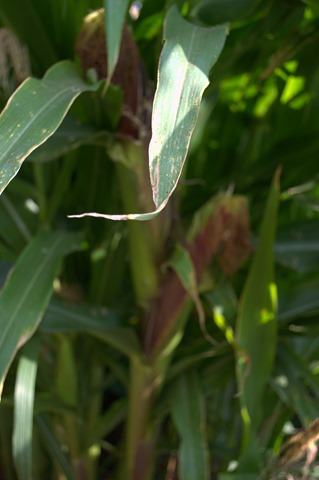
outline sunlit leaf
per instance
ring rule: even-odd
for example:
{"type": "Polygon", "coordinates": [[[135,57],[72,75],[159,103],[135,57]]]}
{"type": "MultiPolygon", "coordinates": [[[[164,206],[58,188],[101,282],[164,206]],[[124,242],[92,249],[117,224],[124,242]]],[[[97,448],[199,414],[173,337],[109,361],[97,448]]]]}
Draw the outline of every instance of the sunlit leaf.
{"type": "Polygon", "coordinates": [[[85,91],[92,91],[97,90],[99,84],[89,85],[82,79],[75,64],[69,61],[62,61],[49,69],[41,81],[30,77],[17,89],[8,102],[0,117],[0,194],[17,173],[26,157],[34,150],[48,139],[58,128],[70,107],[79,94],[85,91]]]}
{"type": "Polygon", "coordinates": [[[166,19],[164,33],[165,44],[161,55],[158,72],[158,81],[153,105],[152,124],[152,137],[149,148],[149,156],[150,172],[154,203],[156,208],[153,212],[144,214],[108,215],[93,212],[74,216],[79,217],[87,215],[118,220],[134,219],[139,220],[148,220],[154,217],[165,207],[179,180],[187,153],[190,141],[196,122],[203,93],[209,83],[208,74],[220,55],[226,38],[227,30],[227,25],[209,28],[204,28],[185,21],[174,5],[168,12],[166,19]]]}
{"type": "Polygon", "coordinates": [[[33,421],[33,415],[35,388],[35,384],[38,364],[37,361],[40,343],[38,338],[34,338],[23,348],[22,355],[19,362],[15,384],[14,401],[14,416],[13,445],[13,453],[16,469],[18,473],[19,480],[29,480],[32,476],[32,443],[33,421]]]}

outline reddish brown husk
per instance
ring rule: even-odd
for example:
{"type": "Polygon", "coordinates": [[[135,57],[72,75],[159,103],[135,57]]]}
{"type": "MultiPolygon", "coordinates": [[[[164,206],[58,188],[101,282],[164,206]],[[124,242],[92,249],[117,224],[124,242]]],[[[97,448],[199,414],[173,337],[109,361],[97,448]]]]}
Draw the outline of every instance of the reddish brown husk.
{"type": "MultiPolygon", "coordinates": [[[[140,122],[144,122],[145,116],[143,110],[145,103],[144,98],[146,95],[146,81],[144,68],[135,42],[127,25],[124,25],[123,30],[118,62],[111,79],[112,84],[120,86],[123,92],[123,109],[122,116],[117,132],[124,136],[134,138],[140,138],[141,132],[141,127],[140,122]]],[[[75,49],[80,61],[82,67],[85,72],[90,69],[94,69],[99,80],[107,78],[107,67],[106,44],[104,25],[104,10],[100,9],[88,15],[84,20],[82,28],[78,36],[75,49]]]]}
{"type": "MultiPolygon", "coordinates": [[[[198,281],[200,281],[203,272],[209,265],[214,256],[226,274],[231,275],[244,263],[251,251],[249,218],[247,208],[247,202],[241,197],[223,197],[215,206],[203,227],[199,230],[190,244],[186,247],[191,255],[198,281]]],[[[174,270],[169,270],[164,277],[159,295],[153,304],[145,323],[146,327],[144,340],[146,353],[150,355],[153,350],[164,343],[183,308],[188,296],[174,270]]]]}

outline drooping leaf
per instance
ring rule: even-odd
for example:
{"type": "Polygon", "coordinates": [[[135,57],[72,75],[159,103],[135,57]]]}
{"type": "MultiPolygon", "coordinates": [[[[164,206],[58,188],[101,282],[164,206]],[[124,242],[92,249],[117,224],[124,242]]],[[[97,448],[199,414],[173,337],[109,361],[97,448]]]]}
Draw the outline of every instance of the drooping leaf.
{"type": "Polygon", "coordinates": [[[34,337],[31,341],[26,344],[19,362],[15,384],[14,399],[14,424],[12,444],[15,467],[18,473],[19,480],[29,480],[32,476],[32,443],[33,421],[33,411],[34,405],[35,385],[38,363],[37,361],[40,343],[38,338],[34,337]]]}
{"type": "Polygon", "coordinates": [[[181,480],[208,480],[209,476],[208,453],[205,424],[205,414],[204,399],[198,378],[195,373],[192,371],[182,375],[177,379],[173,390],[172,399],[171,411],[174,423],[178,431],[180,437],[179,456],[179,470],[181,480]]]}
{"type": "Polygon", "coordinates": [[[69,61],[63,61],[56,64],[48,70],[42,80],[31,78],[27,79],[12,95],[0,116],[0,194],[17,173],[26,157],[34,150],[48,139],[58,128],[70,107],[79,94],[85,91],[92,91],[97,90],[99,84],[89,85],[82,79],[75,64],[69,61]]]}
{"type": "Polygon", "coordinates": [[[40,232],[28,245],[19,258],[0,293],[0,394],[3,387],[4,378],[18,348],[30,338],[36,329],[40,321],[51,296],[53,285],[53,281],[58,271],[61,260],[65,255],[81,247],[81,236],[77,234],[69,234],[53,232],[40,232]]]}
{"type": "Polygon", "coordinates": [[[122,34],[122,30],[128,5],[128,0],[104,0],[105,12],[105,17],[104,15],[105,23],[106,40],[107,54],[107,64],[108,80],[112,79],[111,78],[118,59],[122,34]]]}
{"type": "Polygon", "coordinates": [[[217,60],[223,48],[227,32],[227,25],[209,28],[204,28],[185,21],[174,6],[169,10],[166,18],[164,34],[165,44],[161,55],[158,72],[158,81],[153,105],[152,124],[152,137],[149,149],[149,163],[153,197],[156,209],[150,213],[141,214],[109,215],[93,212],[80,215],[72,215],[72,217],[92,216],[117,220],[133,219],[138,220],[148,220],[155,217],[166,205],[179,180],[187,153],[190,141],[196,122],[203,93],[209,82],[208,75],[210,70],[217,60]]]}

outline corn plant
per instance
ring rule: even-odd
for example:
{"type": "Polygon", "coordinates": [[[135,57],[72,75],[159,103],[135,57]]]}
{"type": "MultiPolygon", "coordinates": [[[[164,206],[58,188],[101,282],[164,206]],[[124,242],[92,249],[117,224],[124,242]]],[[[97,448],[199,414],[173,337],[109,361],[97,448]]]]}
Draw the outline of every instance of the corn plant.
{"type": "Polygon", "coordinates": [[[314,447],[318,437],[318,266],[318,177],[317,52],[319,7],[317,0],[239,0],[147,0],[131,3],[126,0],[57,0],[53,2],[2,0],[0,7],[0,387],[0,477],[9,480],[71,479],[172,480],[318,478],[314,447]]]}

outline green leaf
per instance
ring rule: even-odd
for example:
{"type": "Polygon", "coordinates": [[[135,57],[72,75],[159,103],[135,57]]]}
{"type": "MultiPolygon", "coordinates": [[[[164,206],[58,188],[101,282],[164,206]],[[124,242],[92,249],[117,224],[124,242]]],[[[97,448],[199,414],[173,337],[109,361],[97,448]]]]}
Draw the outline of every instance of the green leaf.
{"type": "Polygon", "coordinates": [[[276,242],[274,246],[275,251],[276,261],[284,266],[301,273],[316,270],[319,260],[319,243],[318,239],[319,229],[319,223],[317,219],[314,219],[302,222],[296,222],[286,225],[279,230],[276,238],[276,242]]]}
{"type": "Polygon", "coordinates": [[[71,305],[54,299],[50,303],[45,313],[40,327],[42,331],[49,333],[68,332],[89,332],[93,330],[97,330],[120,327],[121,323],[116,314],[104,307],[98,307],[91,305],[71,305]]]}
{"type": "Polygon", "coordinates": [[[57,129],[74,101],[81,92],[97,90],[99,84],[89,85],[81,78],[76,66],[72,62],[63,61],[56,64],[48,70],[42,80],[29,78],[17,89],[8,102],[0,117],[0,194],[17,173],[26,157],[34,150],[48,139],[57,129]]]}
{"type": "Polygon", "coordinates": [[[132,329],[126,328],[110,328],[105,330],[95,331],[91,331],[92,335],[111,346],[130,358],[135,357],[141,357],[142,354],[140,345],[137,337],[135,333],[132,329]]]}
{"type": "Polygon", "coordinates": [[[99,138],[105,138],[105,133],[96,131],[90,126],[81,124],[70,116],[67,116],[60,127],[57,129],[56,133],[37,149],[30,154],[27,161],[36,162],[47,162],[62,156],[71,151],[85,144],[88,144],[99,138]]]}
{"type": "Polygon", "coordinates": [[[128,6],[128,0],[104,0],[105,12],[104,18],[105,20],[106,44],[107,50],[107,65],[108,79],[110,81],[118,59],[122,35],[122,31],[126,13],[128,6]]]}
{"type": "Polygon", "coordinates": [[[127,403],[126,399],[122,398],[113,403],[104,414],[100,416],[89,432],[87,437],[85,440],[85,445],[87,449],[93,445],[99,442],[104,438],[120,424],[124,420],[127,413],[127,403]]]}
{"type": "Polygon", "coordinates": [[[36,424],[40,431],[44,441],[44,445],[54,463],[57,463],[68,480],[75,480],[75,475],[72,467],[68,459],[65,454],[62,450],[60,445],[57,441],[50,427],[50,423],[46,417],[41,415],[37,415],[35,419],[36,424]]]}
{"type": "Polygon", "coordinates": [[[287,322],[299,317],[302,317],[318,311],[319,307],[319,297],[318,299],[319,284],[318,280],[309,281],[307,282],[303,279],[287,290],[281,295],[279,297],[279,309],[278,320],[286,321],[287,322]]]}
{"type": "Polygon", "coordinates": [[[166,18],[164,34],[165,45],[161,54],[158,73],[158,82],[153,105],[152,124],[152,137],[149,149],[149,163],[154,203],[157,209],[152,212],[143,214],[107,215],[93,212],[80,215],[72,215],[72,217],[92,216],[117,220],[135,219],[144,221],[153,218],[165,207],[179,180],[187,153],[190,141],[196,122],[203,93],[209,83],[208,74],[220,55],[225,42],[227,31],[227,25],[209,28],[204,28],[185,21],[180,15],[177,9],[174,5],[169,11],[166,18]]]}
{"type": "Polygon", "coordinates": [[[177,245],[171,257],[167,263],[167,265],[173,268],[180,280],[183,286],[193,301],[197,312],[200,326],[203,334],[209,342],[214,343],[214,341],[207,331],[205,323],[205,315],[199,295],[197,282],[196,273],[190,254],[187,250],[180,245],[177,245]]]}
{"type": "Polygon", "coordinates": [[[176,186],[186,157],[191,136],[195,126],[203,93],[209,82],[208,75],[210,70],[217,60],[225,43],[227,27],[223,26],[207,29],[188,23],[180,16],[176,7],[172,7],[167,14],[164,33],[165,44],[160,58],[157,89],[155,94],[152,119],[152,128],[153,134],[149,148],[150,160],[150,170],[154,202],[157,208],[167,203],[168,198],[176,186]]]}
{"type": "Polygon", "coordinates": [[[13,440],[13,453],[15,465],[18,474],[19,480],[30,480],[32,477],[32,443],[33,421],[33,415],[35,386],[38,363],[38,355],[40,344],[39,339],[35,337],[23,347],[22,355],[19,361],[15,383],[14,400],[14,417],[13,440]]]}
{"type": "Polygon", "coordinates": [[[0,362],[0,394],[2,391],[4,378],[18,348],[28,340],[33,334],[40,322],[51,296],[53,285],[53,281],[58,271],[61,259],[67,254],[81,248],[81,236],[77,234],[69,234],[53,232],[40,232],[30,243],[20,256],[13,270],[9,275],[0,295],[0,349],[1,353],[0,362]]]}
{"type": "Polygon", "coordinates": [[[207,480],[209,476],[208,451],[206,436],[206,424],[204,398],[198,379],[195,373],[192,371],[182,375],[178,379],[173,390],[171,410],[173,420],[179,434],[181,442],[179,448],[179,470],[181,480],[207,480]]]}
{"type": "Polygon", "coordinates": [[[257,431],[261,415],[261,407],[264,390],[273,366],[276,347],[276,334],[277,330],[276,319],[277,304],[276,299],[276,288],[274,274],[274,268],[273,247],[276,229],[277,213],[279,201],[279,171],[277,171],[269,195],[263,218],[256,252],[243,291],[240,302],[237,329],[237,340],[242,353],[239,353],[237,372],[245,431],[244,440],[244,450],[248,447],[251,440],[251,434],[257,431]]]}

